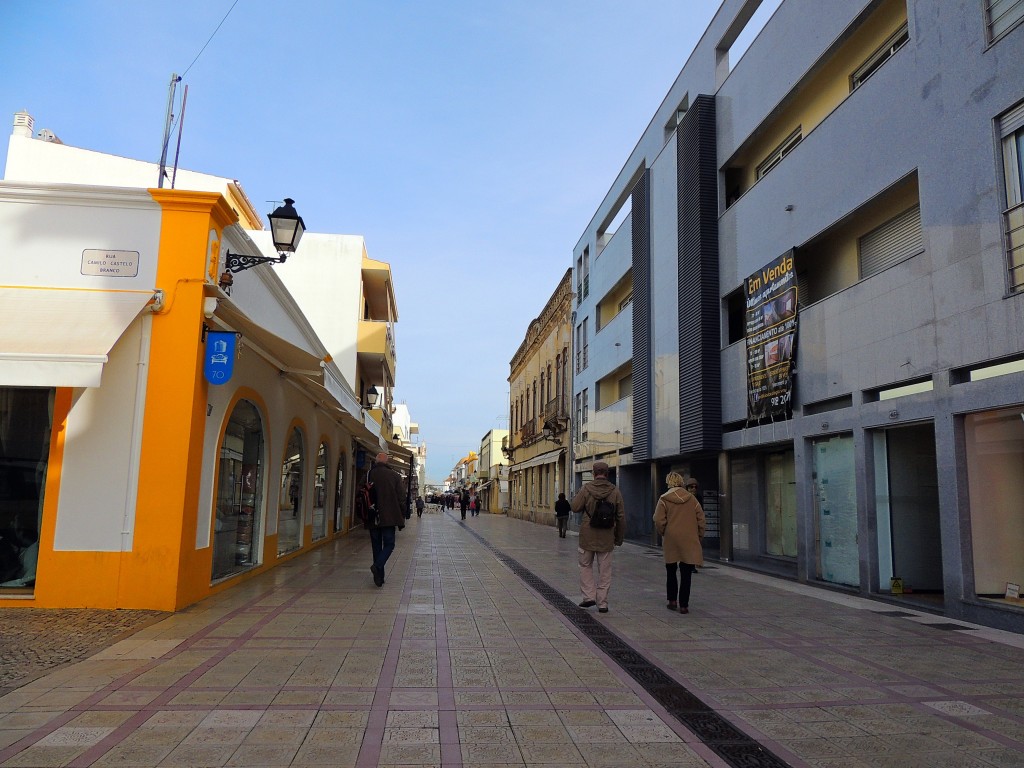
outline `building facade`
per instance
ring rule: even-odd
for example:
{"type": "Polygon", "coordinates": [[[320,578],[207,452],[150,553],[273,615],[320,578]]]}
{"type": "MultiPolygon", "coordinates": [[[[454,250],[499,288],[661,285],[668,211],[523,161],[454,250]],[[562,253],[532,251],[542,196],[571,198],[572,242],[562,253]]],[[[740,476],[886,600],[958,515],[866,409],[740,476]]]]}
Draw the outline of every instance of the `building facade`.
{"type": "Polygon", "coordinates": [[[230,285],[225,279],[228,254],[261,255],[248,229],[260,220],[237,183],[200,174],[178,174],[200,189],[157,189],[133,186],[137,179],[157,177],[155,164],[135,178],[139,163],[33,138],[30,117],[17,115],[0,194],[0,249],[19,258],[4,259],[0,284],[0,524],[4,532],[0,562],[0,606],[179,609],[322,544],[350,529],[354,477],[386,442],[323,341],[275,270],[266,265],[237,273],[230,285]],[[63,166],[72,183],[56,181],[63,166]]]}
{"type": "Polygon", "coordinates": [[[502,514],[508,505],[508,481],[507,472],[508,460],[501,450],[503,445],[507,446],[509,431],[505,429],[492,429],[485,434],[481,441],[477,474],[478,479],[477,492],[482,501],[484,511],[496,514],[502,514]]]}
{"type": "Polygon", "coordinates": [[[524,339],[510,363],[510,434],[504,451],[509,461],[509,516],[554,525],[554,503],[559,493],[567,492],[569,461],[569,400],[572,389],[570,360],[572,303],[571,268],[562,278],[538,317],[531,322],[524,339]]]}
{"type": "Polygon", "coordinates": [[[724,0],[574,250],[576,281],[574,423],[576,482],[586,479],[593,457],[616,459],[633,539],[654,543],[650,514],[670,469],[695,475],[708,513],[710,554],[765,570],[886,599],[908,600],[953,617],[1024,630],[1024,610],[1013,596],[1024,575],[1021,469],[1024,465],[1024,211],[1021,198],[1024,138],[1024,5],[931,0],[783,1],[760,30],[748,30],[757,0],[724,0]],[[757,35],[739,60],[729,52],[739,37],[757,35]]]}

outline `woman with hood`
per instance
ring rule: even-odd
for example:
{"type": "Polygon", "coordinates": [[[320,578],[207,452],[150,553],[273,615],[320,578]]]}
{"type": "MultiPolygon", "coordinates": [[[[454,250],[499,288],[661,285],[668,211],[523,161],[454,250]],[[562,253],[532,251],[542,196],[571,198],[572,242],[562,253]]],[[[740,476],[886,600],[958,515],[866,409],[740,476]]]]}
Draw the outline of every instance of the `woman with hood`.
{"type": "Polygon", "coordinates": [[[701,541],[705,532],[705,516],[701,506],[691,491],[696,490],[697,484],[692,478],[682,476],[675,472],[670,472],[665,480],[670,489],[659,498],[653,518],[655,529],[663,538],[663,551],[666,570],[667,609],[685,614],[689,612],[688,607],[693,567],[703,564],[701,541]]]}

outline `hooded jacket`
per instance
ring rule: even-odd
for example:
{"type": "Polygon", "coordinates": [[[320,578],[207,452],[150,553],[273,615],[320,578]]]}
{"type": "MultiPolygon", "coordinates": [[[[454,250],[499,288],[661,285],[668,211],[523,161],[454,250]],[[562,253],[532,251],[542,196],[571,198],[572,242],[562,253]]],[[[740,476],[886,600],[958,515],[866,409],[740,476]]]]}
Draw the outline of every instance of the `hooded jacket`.
{"type": "Polygon", "coordinates": [[[617,487],[606,478],[600,477],[585,484],[571,501],[572,512],[583,512],[579,534],[579,547],[585,551],[608,552],[623,543],[625,531],[625,515],[623,498],[617,487]],[[598,499],[606,499],[616,506],[616,522],[614,528],[602,529],[591,528],[589,521],[598,499]]]}
{"type": "Polygon", "coordinates": [[[687,563],[693,565],[703,565],[703,555],[701,541],[705,532],[705,516],[701,506],[693,494],[678,486],[670,489],[659,498],[653,518],[655,529],[663,538],[663,553],[665,563],[687,563]]]}

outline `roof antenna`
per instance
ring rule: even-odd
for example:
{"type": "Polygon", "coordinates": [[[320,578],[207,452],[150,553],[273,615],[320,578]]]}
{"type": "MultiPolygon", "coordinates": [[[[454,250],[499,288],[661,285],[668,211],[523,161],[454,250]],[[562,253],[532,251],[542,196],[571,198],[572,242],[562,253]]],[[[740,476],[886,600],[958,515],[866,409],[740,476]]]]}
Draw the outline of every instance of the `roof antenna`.
{"type": "Polygon", "coordinates": [[[171,128],[173,101],[176,90],[177,83],[181,81],[181,77],[172,72],[169,88],[168,98],[165,119],[159,168],[158,188],[163,188],[166,175],[166,162],[171,128]]]}
{"type": "Polygon", "coordinates": [[[187,103],[188,86],[187,83],[184,87],[181,111],[178,123],[178,133],[175,157],[171,179],[171,189],[175,188],[178,165],[185,112],[187,103]]]}

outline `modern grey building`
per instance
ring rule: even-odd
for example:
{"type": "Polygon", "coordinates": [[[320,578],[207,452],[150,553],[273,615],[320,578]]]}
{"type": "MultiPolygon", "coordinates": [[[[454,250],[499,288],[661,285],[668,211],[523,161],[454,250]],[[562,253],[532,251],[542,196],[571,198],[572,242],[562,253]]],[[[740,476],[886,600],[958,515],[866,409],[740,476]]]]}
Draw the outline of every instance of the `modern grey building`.
{"type": "Polygon", "coordinates": [[[574,249],[574,480],[584,481],[595,458],[609,461],[627,498],[630,537],[653,543],[650,516],[669,469],[696,476],[712,524],[705,542],[709,555],[804,581],[928,606],[949,616],[1024,631],[1024,605],[1013,596],[1024,580],[1024,205],[1024,2],[1012,0],[784,0],[764,23],[756,13],[758,0],[724,0],[574,249]],[[729,51],[748,25],[764,24],[740,59],[729,51]]]}

